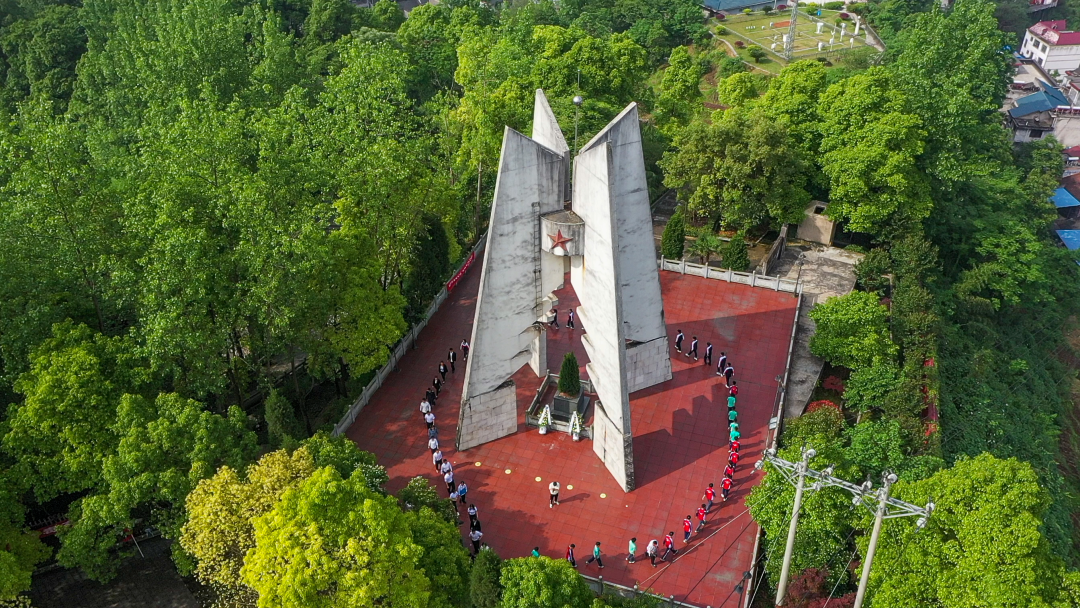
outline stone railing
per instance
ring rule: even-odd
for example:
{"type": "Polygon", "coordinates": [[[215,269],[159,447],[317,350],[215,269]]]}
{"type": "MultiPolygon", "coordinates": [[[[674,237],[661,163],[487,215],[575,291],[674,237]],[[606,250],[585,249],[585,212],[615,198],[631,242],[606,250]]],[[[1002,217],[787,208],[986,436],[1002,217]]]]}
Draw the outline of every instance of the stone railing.
{"type": "Polygon", "coordinates": [[[659,269],[751,286],[796,294],[802,294],[802,285],[801,281],[761,275],[755,272],[740,272],[729,269],[717,269],[704,265],[692,263],[685,260],[671,260],[660,257],[659,262],[659,269]]]}
{"type": "MultiPolygon", "coordinates": [[[[620,596],[627,599],[635,598],[643,595],[647,595],[659,600],[658,608],[700,608],[702,607],[675,600],[673,595],[667,597],[647,591],[640,590],[637,585],[633,588],[605,581],[603,576],[594,577],[580,573],[581,577],[585,579],[592,591],[599,596],[606,594],[620,596]]],[[[644,561],[648,558],[639,555],[640,560],[644,561]]]]}
{"type": "Polygon", "coordinates": [[[355,421],[356,417],[395,369],[408,350],[416,343],[418,336],[449,295],[448,283],[452,283],[451,289],[457,282],[466,266],[474,260],[475,256],[483,251],[487,239],[485,233],[454,271],[449,282],[440,290],[420,321],[411,328],[398,342],[393,348],[389,360],[377,372],[335,427],[332,434],[341,436],[355,421]]]}

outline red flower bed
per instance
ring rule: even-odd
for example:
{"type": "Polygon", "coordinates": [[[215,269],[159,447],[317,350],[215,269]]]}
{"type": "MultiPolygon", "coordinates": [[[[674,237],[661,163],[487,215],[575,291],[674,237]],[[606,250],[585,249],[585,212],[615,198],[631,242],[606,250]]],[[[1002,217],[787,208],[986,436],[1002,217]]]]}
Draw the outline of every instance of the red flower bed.
{"type": "Polygon", "coordinates": [[[716,18],[719,20],[724,20],[726,17],[726,15],[722,13],[720,13],[716,15],[716,18]]]}
{"type": "Polygon", "coordinates": [[[738,40],[734,42],[735,46],[739,48],[743,48],[745,47],[745,43],[743,41],[739,40],[738,40]]]}
{"type": "Polygon", "coordinates": [[[846,12],[842,12],[838,15],[840,19],[844,20],[848,20],[850,19],[850,15],[846,12]]]}
{"type": "Polygon", "coordinates": [[[806,413],[809,413],[825,407],[830,407],[839,410],[840,408],[837,404],[829,400],[820,400],[812,402],[808,405],[806,409],[806,413]]]}
{"type": "Polygon", "coordinates": [[[776,10],[779,11],[785,10],[789,7],[788,6],[784,4],[781,4],[776,6],[776,10]]]}

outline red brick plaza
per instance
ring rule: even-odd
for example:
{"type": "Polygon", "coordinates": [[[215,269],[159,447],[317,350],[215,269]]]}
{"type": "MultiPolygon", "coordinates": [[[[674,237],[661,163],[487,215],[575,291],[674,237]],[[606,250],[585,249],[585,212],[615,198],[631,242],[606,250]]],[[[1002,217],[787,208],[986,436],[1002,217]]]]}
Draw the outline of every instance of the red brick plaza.
{"type": "MultiPolygon", "coordinates": [[[[684,351],[696,334],[702,362],[672,351],[673,379],[630,395],[637,490],[625,494],[592,451],[588,439],[575,443],[568,434],[553,432],[543,436],[525,424],[525,411],[541,381],[525,366],[513,377],[518,386],[519,426],[516,434],[460,453],[453,448],[465,365],[461,359],[444,387],[434,411],[443,452],[455,466],[455,477],[469,484],[468,501],[477,505],[485,541],[504,558],[527,556],[535,545],[543,555],[562,559],[569,543],[577,544],[578,571],[629,587],[636,585],[693,605],[734,608],[740,599],[734,589],[751,563],[756,528],[742,501],[758,478],[752,469],[764,446],[776,393],[776,376],[784,371],[796,309],[796,298],[790,294],[665,271],[659,272],[672,349],[677,329],[685,333],[684,351]],[[726,388],[714,368],[721,351],[727,351],[740,389],[738,405],[742,447],[734,490],[726,503],[716,503],[704,529],[684,545],[681,520],[700,506],[708,482],[719,488],[727,453],[726,388]],[[643,552],[651,539],[662,541],[667,531],[676,531],[677,560],[652,568],[643,552]],[[549,509],[547,485],[554,480],[562,484],[561,505],[549,509]],[[596,541],[602,542],[604,569],[584,563],[596,541]],[[628,540],[637,537],[638,562],[625,562],[628,540]],[[714,344],[714,365],[703,365],[706,341],[714,344]]],[[[448,350],[470,336],[480,275],[479,259],[419,336],[417,345],[359,415],[346,435],[377,456],[390,475],[388,489],[394,493],[417,475],[428,477],[445,496],[446,489],[432,464],[419,403],[448,350]]],[[[588,328],[566,329],[565,312],[578,304],[568,283],[559,293],[560,329],[548,332],[548,369],[557,374],[565,351],[573,348],[584,373],[586,357],[579,335],[588,328]]]]}

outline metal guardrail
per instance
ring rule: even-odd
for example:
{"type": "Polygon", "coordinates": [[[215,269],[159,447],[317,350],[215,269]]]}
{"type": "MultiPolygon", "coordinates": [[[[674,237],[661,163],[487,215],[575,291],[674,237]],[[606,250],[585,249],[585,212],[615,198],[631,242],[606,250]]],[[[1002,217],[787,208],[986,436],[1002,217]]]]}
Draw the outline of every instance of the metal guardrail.
{"type": "MultiPolygon", "coordinates": [[[[398,342],[392,350],[389,361],[376,372],[375,376],[364,389],[332,431],[335,436],[343,434],[354,422],[359,413],[363,409],[404,357],[406,352],[416,343],[418,336],[449,295],[449,291],[445,283],[443,287],[439,292],[421,320],[410,329],[398,342]]],[[[485,232],[467,255],[463,256],[463,260],[451,276],[456,276],[469,260],[470,256],[482,252],[486,244],[487,236],[485,232]]]]}
{"type": "Polygon", "coordinates": [[[728,269],[716,269],[705,265],[692,263],[685,260],[671,260],[661,257],[658,262],[660,269],[670,271],[756,287],[797,294],[802,294],[802,281],[760,275],[755,272],[741,272],[728,269]]]}
{"type": "Polygon", "coordinates": [[[656,598],[661,601],[661,607],[700,608],[708,608],[675,600],[673,595],[668,597],[647,591],[640,590],[637,587],[631,588],[604,580],[603,576],[595,577],[589,576],[583,573],[578,573],[582,578],[586,580],[591,590],[599,596],[613,593],[625,598],[634,598],[643,595],[648,595],[656,598]]]}

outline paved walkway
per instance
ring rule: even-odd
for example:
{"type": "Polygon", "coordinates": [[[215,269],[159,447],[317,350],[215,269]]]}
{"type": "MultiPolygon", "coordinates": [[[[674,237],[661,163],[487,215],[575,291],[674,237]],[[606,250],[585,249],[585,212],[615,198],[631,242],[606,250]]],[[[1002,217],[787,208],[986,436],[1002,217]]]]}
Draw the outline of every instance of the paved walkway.
{"type": "MultiPolygon", "coordinates": [[[[527,555],[535,545],[545,555],[562,559],[568,543],[576,543],[580,571],[628,586],[639,585],[696,605],[735,608],[739,597],[733,591],[750,563],[756,528],[741,502],[756,478],[751,465],[759,458],[776,394],[775,376],[783,372],[797,302],[790,294],[661,271],[667,323],[671,334],[682,328],[688,339],[698,334],[702,356],[706,341],[729,353],[741,391],[739,405],[743,450],[732,498],[719,509],[673,564],[652,568],[643,554],[648,541],[673,530],[682,549],[681,519],[695,510],[708,483],[720,484],[727,452],[726,391],[714,368],[673,353],[673,380],[631,395],[637,489],[625,494],[592,452],[590,441],[573,442],[567,433],[541,434],[524,425],[524,411],[540,382],[525,365],[515,376],[519,398],[519,433],[460,453],[453,449],[464,366],[459,362],[435,408],[444,453],[454,462],[456,475],[470,486],[469,501],[477,505],[486,541],[504,558],[527,555]],[[549,510],[546,485],[553,479],[562,482],[562,505],[549,510]],[[583,565],[594,542],[601,541],[606,569],[583,565]],[[638,563],[631,565],[624,561],[628,539],[638,537],[638,563]]],[[[470,334],[480,271],[480,259],[421,334],[417,348],[384,385],[346,433],[364,449],[374,452],[390,473],[389,489],[396,492],[417,474],[438,482],[426,444],[426,430],[417,408],[423,391],[448,349],[470,334]]],[[[584,328],[569,332],[563,323],[573,290],[560,291],[560,329],[549,333],[548,368],[557,373],[564,352],[573,347],[582,366],[586,360],[579,338],[584,328]]]]}

